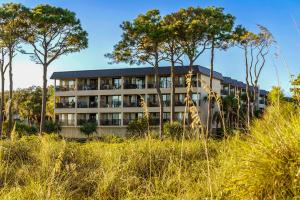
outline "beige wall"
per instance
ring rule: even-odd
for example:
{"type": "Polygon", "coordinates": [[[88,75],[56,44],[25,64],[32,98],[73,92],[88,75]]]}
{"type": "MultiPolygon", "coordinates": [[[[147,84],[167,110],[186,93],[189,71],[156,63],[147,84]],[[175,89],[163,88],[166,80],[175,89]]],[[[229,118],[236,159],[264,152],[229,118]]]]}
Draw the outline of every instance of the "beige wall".
{"type": "MultiPolygon", "coordinates": [[[[55,97],[62,96],[89,96],[112,95],[121,95],[122,101],[124,95],[135,94],[157,94],[156,89],[152,88],[150,89],[144,88],[146,89],[127,89],[105,90],[76,91],[55,92],[55,97]]],[[[99,118],[101,113],[121,113],[122,119],[123,122],[123,113],[136,113],[143,112],[143,109],[139,107],[130,107],[108,108],[77,108],[77,104],[75,108],[63,108],[55,109],[55,114],[66,113],[98,113],[99,118]]],[[[201,94],[201,105],[199,105],[199,113],[203,124],[206,124],[207,116],[207,110],[208,104],[202,100],[208,94],[204,89],[205,84],[208,88],[209,81],[209,77],[204,75],[198,75],[199,78],[201,78],[201,87],[193,88],[193,93],[197,93],[201,94]]],[[[126,126],[102,126],[98,128],[97,135],[100,136],[104,134],[111,134],[115,135],[124,136],[126,132],[126,126]]],[[[79,132],[79,127],[63,127],[61,133],[64,137],[73,138],[83,138],[86,136],[79,132]]],[[[220,95],[221,87],[221,81],[213,78],[213,90],[220,95]]],[[[185,112],[185,107],[183,106],[175,106],[175,112],[185,112]]],[[[176,88],[175,93],[186,93],[186,88],[176,88]]],[[[161,93],[171,93],[171,88],[161,88],[161,93]]],[[[159,107],[149,107],[149,112],[159,112],[159,107]]],[[[170,107],[165,107],[163,112],[170,112],[170,107]]],[[[215,110],[219,110],[217,106],[215,106],[215,110]]],[[[146,76],[146,81],[148,78],[146,76]]],[[[147,102],[147,97],[145,99],[147,102]]],[[[147,82],[144,84],[147,85],[147,82]]],[[[100,98],[97,99],[100,101],[100,98]]]]}

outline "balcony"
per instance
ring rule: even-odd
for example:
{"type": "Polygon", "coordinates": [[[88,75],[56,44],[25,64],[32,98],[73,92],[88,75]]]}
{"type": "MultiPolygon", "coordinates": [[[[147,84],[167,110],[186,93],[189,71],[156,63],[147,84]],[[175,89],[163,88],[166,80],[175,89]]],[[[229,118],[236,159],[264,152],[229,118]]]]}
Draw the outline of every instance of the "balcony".
{"type": "Polygon", "coordinates": [[[147,86],[150,90],[150,88],[155,88],[155,82],[149,82],[148,81],[147,86]]]}
{"type": "Polygon", "coordinates": [[[56,104],[56,108],[75,108],[75,102],[59,102],[57,103],[56,104]]]}
{"type": "Polygon", "coordinates": [[[121,89],[121,85],[116,85],[106,84],[102,84],[104,85],[100,85],[100,89],[103,90],[110,90],[121,89]]]}
{"type": "Polygon", "coordinates": [[[144,89],[145,88],[145,84],[134,84],[126,83],[128,84],[124,84],[124,89],[144,89]]]}
{"type": "Polygon", "coordinates": [[[175,106],[185,106],[185,102],[183,101],[176,101],[175,104],[175,106]]]}
{"type": "Polygon", "coordinates": [[[97,108],[98,106],[98,102],[94,101],[95,102],[89,102],[81,101],[77,103],[77,108],[97,108]]]}
{"type": "Polygon", "coordinates": [[[141,107],[141,102],[123,102],[123,107],[141,107]]]}
{"type": "Polygon", "coordinates": [[[229,93],[229,91],[227,90],[221,89],[221,95],[228,95],[229,93]]]}
{"type": "Polygon", "coordinates": [[[94,84],[87,85],[83,84],[84,85],[78,85],[78,90],[98,90],[98,85],[94,84]]]}
{"type": "Polygon", "coordinates": [[[75,120],[60,120],[57,122],[59,122],[61,126],[75,126],[75,120]]]}
{"type": "Polygon", "coordinates": [[[95,119],[78,119],[77,121],[77,125],[80,126],[84,125],[86,123],[97,123],[97,120],[95,119]]]}
{"type": "Polygon", "coordinates": [[[55,91],[59,92],[64,91],[74,91],[75,89],[75,85],[69,85],[67,86],[57,86],[55,87],[55,91]]]}
{"type": "Polygon", "coordinates": [[[121,124],[121,119],[101,119],[100,121],[100,125],[105,126],[120,126],[121,124]]]}
{"type": "Polygon", "coordinates": [[[158,101],[153,102],[155,101],[148,101],[147,105],[148,103],[148,107],[158,107],[159,105],[158,101]]]}
{"type": "Polygon", "coordinates": [[[100,107],[103,108],[116,108],[121,107],[121,103],[122,105],[121,101],[110,101],[112,102],[101,101],[100,103],[100,107]]]}
{"type": "Polygon", "coordinates": [[[170,105],[170,101],[168,99],[167,101],[163,101],[163,106],[165,107],[169,107],[170,105]]]}

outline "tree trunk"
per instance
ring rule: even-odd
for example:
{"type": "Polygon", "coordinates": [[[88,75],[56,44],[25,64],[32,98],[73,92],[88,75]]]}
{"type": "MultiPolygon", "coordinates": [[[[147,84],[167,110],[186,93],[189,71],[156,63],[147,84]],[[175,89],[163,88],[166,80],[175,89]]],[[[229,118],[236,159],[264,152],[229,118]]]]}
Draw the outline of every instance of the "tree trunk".
{"type": "Polygon", "coordinates": [[[47,70],[48,66],[49,65],[45,64],[43,66],[43,81],[42,98],[42,105],[41,116],[40,129],[39,133],[42,134],[43,130],[44,132],[45,122],[46,109],[47,93],[47,70]]]}
{"type": "MultiPolygon", "coordinates": [[[[207,123],[207,137],[212,131],[212,101],[211,94],[209,94],[208,97],[208,106],[207,123]]],[[[209,86],[210,93],[213,92],[212,89],[213,74],[214,66],[214,40],[212,40],[211,55],[210,77],[209,86]]]]}
{"type": "Polygon", "coordinates": [[[245,62],[246,64],[246,88],[247,104],[247,113],[246,111],[247,128],[251,127],[250,126],[250,99],[249,82],[249,74],[248,57],[248,51],[246,46],[244,49],[245,62]]]}
{"type": "Polygon", "coordinates": [[[163,134],[163,104],[162,95],[160,87],[159,75],[158,66],[154,66],[155,74],[155,85],[157,92],[158,96],[159,108],[159,135],[162,140],[163,134]]]}
{"type": "Polygon", "coordinates": [[[10,47],[9,50],[9,92],[8,109],[8,124],[6,132],[7,137],[10,138],[11,134],[12,124],[13,119],[12,118],[12,106],[13,90],[13,80],[12,65],[13,51],[10,47]]]}
{"type": "MultiPolygon", "coordinates": [[[[188,105],[187,111],[188,109],[187,124],[190,125],[192,117],[191,118],[191,113],[189,107],[190,109],[190,105],[188,102],[187,107],[188,105]]],[[[193,63],[194,63],[192,58],[189,58],[190,61],[189,66],[189,71],[193,72],[193,63]]],[[[189,98],[188,99],[192,100],[192,90],[189,90],[189,93],[187,94],[189,98]]],[[[184,120],[186,120],[185,118],[184,120]]]]}
{"type": "Polygon", "coordinates": [[[4,62],[2,59],[1,68],[1,96],[0,113],[0,137],[1,139],[3,126],[4,114],[4,107],[5,93],[4,95],[5,90],[4,83],[5,85],[4,69],[4,62]]]}
{"type": "Polygon", "coordinates": [[[171,66],[171,99],[170,108],[171,106],[170,115],[170,122],[173,123],[175,119],[175,79],[174,75],[175,77],[174,70],[175,64],[173,60],[173,59],[172,57],[171,66]]]}

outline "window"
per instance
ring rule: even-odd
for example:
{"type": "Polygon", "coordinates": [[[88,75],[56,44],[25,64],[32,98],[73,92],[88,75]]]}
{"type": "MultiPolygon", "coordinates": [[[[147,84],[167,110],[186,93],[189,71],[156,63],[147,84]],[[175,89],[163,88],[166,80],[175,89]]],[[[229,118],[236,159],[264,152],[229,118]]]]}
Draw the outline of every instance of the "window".
{"type": "Polygon", "coordinates": [[[171,78],[169,77],[160,77],[160,87],[163,88],[170,88],[171,78]]]}

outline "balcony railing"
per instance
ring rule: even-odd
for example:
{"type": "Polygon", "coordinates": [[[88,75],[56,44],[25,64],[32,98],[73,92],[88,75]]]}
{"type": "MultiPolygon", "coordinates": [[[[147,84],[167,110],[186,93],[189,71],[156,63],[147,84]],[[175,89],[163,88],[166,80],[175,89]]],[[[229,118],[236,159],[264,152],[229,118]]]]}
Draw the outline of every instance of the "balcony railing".
{"type": "Polygon", "coordinates": [[[100,121],[100,125],[107,126],[120,126],[121,124],[121,119],[101,119],[100,121]]]}
{"type": "Polygon", "coordinates": [[[78,90],[98,90],[98,85],[94,84],[88,85],[83,84],[85,85],[80,85],[79,83],[78,88],[78,90]]]}
{"type": "Polygon", "coordinates": [[[121,101],[117,101],[107,102],[103,101],[105,102],[100,102],[100,107],[103,108],[110,108],[110,107],[114,108],[121,107],[121,101]]]}
{"type": "Polygon", "coordinates": [[[75,85],[71,85],[69,86],[57,86],[55,87],[55,91],[73,91],[75,89],[75,85]]]}
{"type": "Polygon", "coordinates": [[[163,106],[165,107],[169,107],[170,105],[170,101],[163,101],[163,106]]]}
{"type": "Polygon", "coordinates": [[[223,90],[222,88],[221,93],[221,95],[228,95],[229,94],[228,90],[223,90]]]}
{"type": "Polygon", "coordinates": [[[59,120],[60,125],[63,126],[75,126],[75,120],[59,120]]]}
{"type": "Polygon", "coordinates": [[[98,106],[98,102],[88,102],[90,103],[86,102],[82,101],[83,102],[78,102],[77,104],[77,108],[97,108],[98,106]]]}
{"type": "Polygon", "coordinates": [[[159,103],[158,102],[154,102],[148,101],[148,106],[151,107],[158,107],[159,105],[159,103]]]}
{"type": "Polygon", "coordinates": [[[185,106],[185,103],[181,101],[177,101],[176,103],[175,101],[175,106],[185,106]]]}
{"type": "Polygon", "coordinates": [[[108,90],[117,89],[121,89],[121,85],[114,85],[106,84],[102,84],[101,86],[100,84],[100,89],[103,90],[108,90]]]}
{"type": "Polygon", "coordinates": [[[97,123],[97,120],[95,119],[78,119],[77,121],[77,125],[81,126],[85,124],[86,123],[97,123]]]}
{"type": "Polygon", "coordinates": [[[145,84],[124,84],[124,89],[144,89],[145,88],[145,84]]]}
{"type": "Polygon", "coordinates": [[[65,103],[60,102],[58,103],[56,103],[56,108],[75,108],[75,102],[63,102],[65,103]]]}
{"type": "Polygon", "coordinates": [[[147,85],[148,88],[155,88],[155,83],[153,82],[149,82],[147,85]]]}
{"type": "Polygon", "coordinates": [[[141,107],[141,102],[123,102],[123,107],[141,107]]]}
{"type": "Polygon", "coordinates": [[[186,86],[186,84],[184,83],[175,83],[175,87],[182,88],[182,87],[185,88],[186,86]]]}

